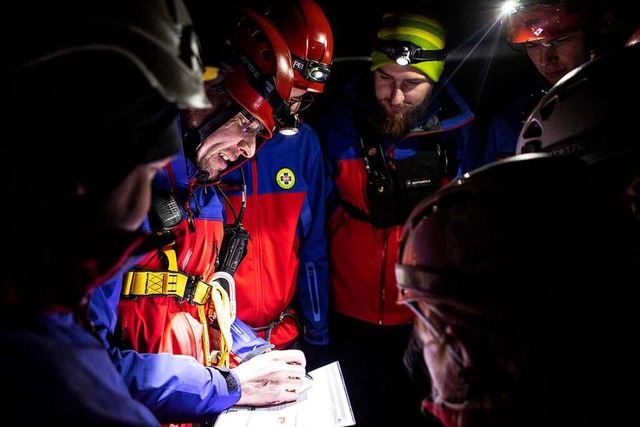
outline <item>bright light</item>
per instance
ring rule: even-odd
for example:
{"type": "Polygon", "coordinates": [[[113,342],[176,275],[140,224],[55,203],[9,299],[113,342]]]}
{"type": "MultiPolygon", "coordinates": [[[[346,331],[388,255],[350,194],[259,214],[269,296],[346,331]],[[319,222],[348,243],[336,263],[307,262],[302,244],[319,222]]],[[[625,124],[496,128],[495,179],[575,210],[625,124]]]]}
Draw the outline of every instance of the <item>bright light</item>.
{"type": "Polygon", "coordinates": [[[512,0],[507,0],[502,3],[502,4],[500,8],[500,14],[504,16],[504,15],[508,15],[513,13],[516,12],[517,8],[517,2],[512,0]]]}
{"type": "Polygon", "coordinates": [[[279,128],[278,132],[283,135],[288,136],[292,136],[298,134],[299,130],[299,129],[292,127],[281,127],[283,128],[279,128]]]}
{"type": "Polygon", "coordinates": [[[402,57],[398,57],[396,60],[396,63],[402,66],[405,66],[409,64],[410,62],[411,61],[406,58],[402,57]]]}

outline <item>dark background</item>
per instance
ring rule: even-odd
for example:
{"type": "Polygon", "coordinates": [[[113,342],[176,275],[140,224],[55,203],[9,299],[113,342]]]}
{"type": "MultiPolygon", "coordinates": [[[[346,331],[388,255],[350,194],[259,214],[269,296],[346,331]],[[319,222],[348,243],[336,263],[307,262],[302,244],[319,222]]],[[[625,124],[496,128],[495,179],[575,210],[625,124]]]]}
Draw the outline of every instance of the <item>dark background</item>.
{"type": "MultiPolygon", "coordinates": [[[[332,27],[334,38],[334,63],[331,76],[339,75],[341,65],[346,58],[369,56],[375,37],[375,31],[382,13],[396,11],[414,11],[438,18],[447,28],[447,45],[449,53],[445,64],[454,84],[476,115],[477,120],[482,129],[489,117],[514,95],[515,91],[537,76],[537,72],[524,53],[513,50],[506,42],[504,28],[499,18],[499,7],[503,1],[488,0],[315,0],[323,9],[332,27]]],[[[217,0],[186,0],[205,51],[205,61],[212,62],[224,56],[224,33],[233,9],[242,5],[260,5],[262,0],[240,0],[224,2],[217,0]]],[[[640,0],[594,0],[605,13],[608,36],[621,44],[640,24],[640,0]]],[[[306,114],[312,115],[322,111],[323,102],[322,95],[306,114]]],[[[331,79],[327,86],[326,95],[331,94],[332,86],[338,79],[331,79]]]]}

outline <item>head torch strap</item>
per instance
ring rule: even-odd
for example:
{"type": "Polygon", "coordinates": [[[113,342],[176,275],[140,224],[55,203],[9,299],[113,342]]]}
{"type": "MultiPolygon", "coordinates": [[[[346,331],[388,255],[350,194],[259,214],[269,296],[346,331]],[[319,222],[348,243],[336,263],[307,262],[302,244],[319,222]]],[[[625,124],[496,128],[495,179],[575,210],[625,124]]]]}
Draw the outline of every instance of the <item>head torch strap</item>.
{"type": "Polygon", "coordinates": [[[421,48],[413,43],[407,41],[393,40],[386,40],[378,39],[374,49],[385,54],[385,55],[399,63],[398,60],[404,60],[406,65],[413,63],[429,61],[441,61],[445,60],[447,56],[447,52],[445,49],[433,50],[426,50],[421,48]]]}
{"type": "Polygon", "coordinates": [[[199,127],[195,129],[188,130],[184,135],[183,139],[185,144],[189,146],[189,148],[194,150],[210,135],[241,111],[241,107],[233,101],[229,106],[226,107],[219,113],[214,114],[199,127]]]}
{"type": "Polygon", "coordinates": [[[281,121],[283,116],[290,114],[290,105],[282,99],[282,97],[278,94],[274,76],[265,76],[251,60],[244,54],[240,54],[239,57],[241,62],[250,78],[252,85],[269,103],[273,110],[273,115],[277,122],[281,121]]]}
{"type": "MultiPolygon", "coordinates": [[[[199,127],[196,129],[191,129],[186,131],[183,136],[183,149],[186,157],[194,161],[196,158],[196,153],[199,146],[205,139],[242,110],[240,106],[233,101],[229,106],[225,107],[220,113],[214,114],[199,127]]],[[[202,170],[198,172],[198,179],[203,182],[208,180],[208,173],[202,170]]]]}

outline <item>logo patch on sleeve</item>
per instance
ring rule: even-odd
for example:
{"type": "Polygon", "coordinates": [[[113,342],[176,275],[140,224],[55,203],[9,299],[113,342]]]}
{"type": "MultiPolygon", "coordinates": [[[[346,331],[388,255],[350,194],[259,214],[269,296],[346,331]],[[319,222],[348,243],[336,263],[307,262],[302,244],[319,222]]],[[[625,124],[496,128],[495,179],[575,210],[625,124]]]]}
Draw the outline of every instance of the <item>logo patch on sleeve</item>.
{"type": "Polygon", "coordinates": [[[288,168],[282,168],[277,172],[276,177],[276,182],[278,186],[284,189],[290,189],[294,186],[295,182],[295,176],[293,172],[288,168]]]}

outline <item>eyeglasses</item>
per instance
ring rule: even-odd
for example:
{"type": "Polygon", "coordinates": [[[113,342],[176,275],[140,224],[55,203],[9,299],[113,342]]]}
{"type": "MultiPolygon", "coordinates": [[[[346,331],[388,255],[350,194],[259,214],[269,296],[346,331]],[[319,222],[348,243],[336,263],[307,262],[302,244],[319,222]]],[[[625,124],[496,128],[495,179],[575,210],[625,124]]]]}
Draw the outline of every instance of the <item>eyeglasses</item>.
{"type": "Polygon", "coordinates": [[[446,59],[447,53],[445,49],[435,50],[425,50],[411,42],[396,40],[386,40],[378,39],[375,48],[375,50],[383,53],[391,59],[395,60],[398,65],[405,66],[414,63],[429,61],[442,61],[446,59]]]}
{"type": "Polygon", "coordinates": [[[430,310],[428,314],[422,310],[419,303],[421,301],[436,301],[444,298],[435,293],[416,289],[410,283],[423,282],[434,284],[437,289],[440,274],[419,268],[400,265],[396,265],[396,272],[397,284],[399,291],[396,303],[406,305],[416,315],[427,329],[434,339],[446,346],[447,352],[459,366],[463,366],[463,360],[462,351],[454,339],[447,339],[447,326],[443,318],[436,315],[435,310],[430,310]]]}
{"type": "Polygon", "coordinates": [[[317,83],[326,83],[330,75],[330,66],[326,64],[311,60],[304,60],[298,57],[293,57],[293,69],[299,72],[306,80],[317,83]]]}
{"type": "Polygon", "coordinates": [[[561,37],[558,37],[550,39],[533,41],[525,43],[525,48],[529,50],[532,49],[536,49],[541,47],[548,48],[556,48],[566,44],[573,40],[580,35],[580,32],[574,32],[561,37]]]}
{"type": "Polygon", "coordinates": [[[261,122],[254,116],[250,114],[245,110],[241,110],[236,116],[239,120],[241,125],[241,130],[244,135],[250,136],[257,135],[265,129],[261,122]]]}

